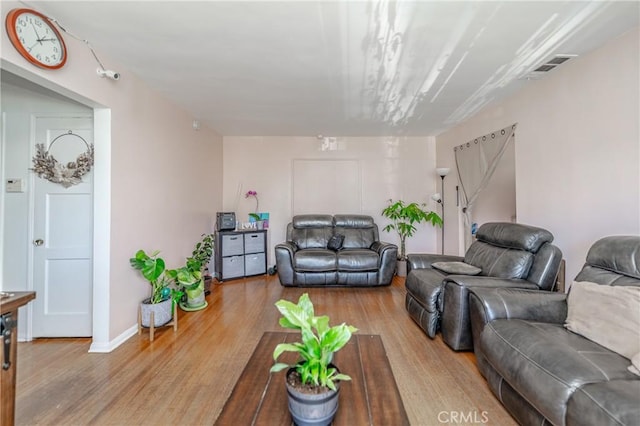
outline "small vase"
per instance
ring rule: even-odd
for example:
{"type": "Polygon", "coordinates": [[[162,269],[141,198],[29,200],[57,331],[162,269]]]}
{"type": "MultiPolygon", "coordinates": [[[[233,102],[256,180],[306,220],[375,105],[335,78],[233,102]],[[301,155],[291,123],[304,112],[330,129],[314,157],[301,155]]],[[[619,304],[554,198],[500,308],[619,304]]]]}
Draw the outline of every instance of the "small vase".
{"type": "Polygon", "coordinates": [[[407,275],[407,261],[405,260],[399,260],[397,261],[396,274],[397,276],[404,277],[407,275]]]}

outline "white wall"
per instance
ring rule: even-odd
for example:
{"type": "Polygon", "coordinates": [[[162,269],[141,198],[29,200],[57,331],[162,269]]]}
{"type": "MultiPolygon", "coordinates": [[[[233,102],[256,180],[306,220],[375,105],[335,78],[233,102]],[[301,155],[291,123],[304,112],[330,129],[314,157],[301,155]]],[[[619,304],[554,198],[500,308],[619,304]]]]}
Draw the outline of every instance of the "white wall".
{"type": "MultiPolygon", "coordinates": [[[[96,187],[109,188],[109,195],[96,191],[97,203],[103,198],[109,208],[109,234],[106,238],[109,249],[104,258],[97,258],[95,262],[108,262],[109,288],[101,302],[107,306],[104,317],[108,324],[107,342],[98,342],[105,346],[135,325],[137,305],[149,292],[149,287],[129,265],[128,259],[139,247],[148,250],[159,249],[170,267],[179,266],[203,233],[211,230],[215,212],[221,209],[222,193],[222,137],[204,126],[199,132],[192,129],[193,116],[168,101],[119,64],[99,52],[102,62],[121,73],[121,79],[116,82],[96,76],[96,61],[85,44],[70,37],[65,37],[70,58],[65,67],[57,71],[47,71],[31,66],[14,49],[3,30],[0,54],[2,68],[92,107],[108,109],[111,116],[111,127],[106,131],[108,147],[102,147],[111,157],[95,160],[109,168],[106,185],[97,175],[96,187]]],[[[8,11],[22,4],[15,2],[3,2],[2,9],[3,22],[8,11]]],[[[96,135],[96,158],[100,155],[98,142],[103,135],[96,135]]],[[[14,283],[20,289],[23,283],[14,283]]]]}
{"type": "MultiPolygon", "coordinates": [[[[292,189],[296,183],[292,181],[292,168],[294,160],[350,160],[358,164],[360,176],[360,211],[344,211],[344,204],[339,203],[340,194],[332,194],[316,189],[313,194],[328,206],[327,213],[360,213],[373,216],[380,230],[381,239],[399,244],[398,236],[381,231],[387,223],[380,214],[388,199],[402,199],[408,202],[425,202],[430,210],[439,209],[429,197],[436,191],[436,178],[439,185],[439,179],[435,172],[435,141],[433,137],[417,138],[385,137],[348,137],[336,138],[334,150],[322,150],[323,142],[315,137],[228,137],[224,136],[224,189],[223,206],[226,211],[235,211],[239,220],[247,221],[247,216],[255,207],[254,199],[245,199],[244,194],[249,190],[257,190],[261,211],[270,213],[269,245],[269,265],[274,263],[273,246],[285,240],[286,226],[293,214],[292,205],[292,189]]],[[[413,238],[407,241],[407,252],[435,252],[440,230],[424,224],[413,238]]],[[[351,184],[345,186],[351,188],[351,184]]]]}
{"type": "Polygon", "coordinates": [[[566,278],[569,283],[581,269],[588,249],[595,240],[608,235],[640,233],[640,206],[639,57],[640,31],[636,28],[593,52],[570,61],[549,73],[544,79],[531,82],[516,95],[483,110],[472,118],[437,137],[438,164],[453,164],[453,145],[517,122],[516,141],[516,189],[518,222],[542,227],[551,231],[567,262],[566,278]]]}

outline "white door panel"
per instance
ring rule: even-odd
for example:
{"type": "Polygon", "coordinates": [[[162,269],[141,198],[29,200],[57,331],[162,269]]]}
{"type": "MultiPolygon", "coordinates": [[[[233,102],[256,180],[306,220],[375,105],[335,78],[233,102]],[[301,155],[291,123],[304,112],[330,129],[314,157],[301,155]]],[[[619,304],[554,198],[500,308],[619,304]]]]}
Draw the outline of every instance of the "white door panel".
{"type": "MultiPolygon", "coordinates": [[[[37,297],[33,305],[33,337],[71,337],[92,336],[92,271],[93,171],[82,177],[82,183],[67,188],[34,175],[33,282],[37,297]]],[[[37,117],[35,123],[35,143],[42,143],[60,163],[65,164],[74,160],[88,148],[82,140],[74,135],[80,135],[88,144],[92,143],[93,138],[92,117],[37,117]]]]}

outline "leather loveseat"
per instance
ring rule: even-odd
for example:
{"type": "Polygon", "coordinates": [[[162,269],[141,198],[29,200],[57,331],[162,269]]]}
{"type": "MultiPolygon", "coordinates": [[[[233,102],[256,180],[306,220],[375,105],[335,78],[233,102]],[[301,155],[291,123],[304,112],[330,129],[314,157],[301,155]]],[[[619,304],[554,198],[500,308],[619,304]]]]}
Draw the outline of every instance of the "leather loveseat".
{"type": "Polygon", "coordinates": [[[378,227],[371,216],[361,215],[297,215],[292,218],[292,222],[287,225],[286,241],[275,246],[277,272],[282,286],[377,286],[390,285],[394,274],[397,260],[397,246],[392,244],[379,241],[378,227]]]}
{"type": "Polygon", "coordinates": [[[406,281],[406,309],[417,324],[432,338],[441,330],[443,341],[454,350],[471,350],[473,346],[472,334],[468,308],[468,289],[478,287],[514,287],[541,290],[550,290],[554,287],[562,258],[561,252],[556,246],[552,245],[553,235],[545,229],[522,224],[504,222],[484,223],[478,230],[476,238],[463,257],[431,254],[408,254],[408,273],[406,281]],[[462,275],[455,271],[445,272],[435,266],[441,267],[452,262],[477,269],[477,275],[462,275]]]}
{"type": "Polygon", "coordinates": [[[616,236],[600,239],[590,248],[584,267],[576,277],[569,294],[533,291],[520,289],[472,288],[469,298],[473,328],[474,346],[478,367],[494,393],[517,421],[524,425],[640,425],[640,377],[630,371],[633,358],[635,366],[639,364],[640,352],[629,359],[581,335],[586,334],[600,342],[619,338],[627,344],[636,345],[632,352],[640,351],[640,331],[637,325],[640,320],[640,292],[630,287],[622,288],[617,286],[640,286],[640,236],[616,236]],[[584,310],[585,326],[581,334],[569,330],[580,307],[584,310]],[[592,288],[588,298],[577,299],[576,295],[587,285],[592,288]],[[608,304],[607,294],[621,291],[618,303],[608,304]],[[635,316],[636,327],[621,327],[628,320],[635,316]],[[601,326],[605,327],[601,336],[589,334],[601,326]],[[632,336],[620,336],[625,328],[632,336]],[[621,326],[610,330],[611,324],[621,326]],[[629,292],[635,293],[635,297],[629,297],[629,292]]]}

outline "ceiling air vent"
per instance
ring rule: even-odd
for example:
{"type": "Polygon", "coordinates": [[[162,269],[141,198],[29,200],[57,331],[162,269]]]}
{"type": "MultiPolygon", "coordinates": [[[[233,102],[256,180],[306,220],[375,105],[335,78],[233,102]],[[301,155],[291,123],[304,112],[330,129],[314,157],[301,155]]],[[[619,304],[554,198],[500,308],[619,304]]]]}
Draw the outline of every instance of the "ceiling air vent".
{"type": "Polygon", "coordinates": [[[578,55],[572,54],[558,54],[542,64],[538,66],[532,71],[526,74],[522,77],[520,79],[530,80],[535,79],[539,79],[547,73],[555,68],[560,65],[573,58],[578,55]]]}

